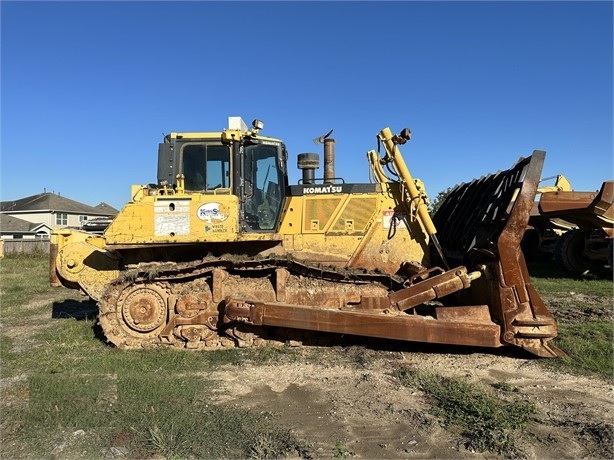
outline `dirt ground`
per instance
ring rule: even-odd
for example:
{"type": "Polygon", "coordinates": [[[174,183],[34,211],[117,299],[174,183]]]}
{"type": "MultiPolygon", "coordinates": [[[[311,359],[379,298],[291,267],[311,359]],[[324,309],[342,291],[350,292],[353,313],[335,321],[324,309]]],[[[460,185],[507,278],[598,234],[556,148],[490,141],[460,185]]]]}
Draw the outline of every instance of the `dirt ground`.
{"type": "MultiPolygon", "coordinates": [[[[473,452],[469,449],[459,433],[429,412],[429,398],[418,389],[402,385],[391,373],[396,368],[405,367],[429,370],[447,376],[463,377],[487,385],[504,382],[513,388],[515,396],[533,403],[539,409],[531,421],[528,434],[521,439],[521,457],[536,459],[614,459],[614,382],[544,370],[537,360],[514,350],[483,350],[414,344],[392,345],[388,342],[370,342],[334,347],[322,353],[323,359],[318,362],[296,361],[288,364],[225,366],[206,377],[217,381],[213,403],[246,407],[268,414],[281,426],[288,428],[308,444],[313,458],[421,459],[500,458],[494,454],[473,452]]],[[[574,319],[579,321],[594,316],[612,315],[611,306],[604,304],[588,312],[576,312],[574,319]]],[[[10,337],[27,336],[23,331],[5,331],[10,337]]],[[[554,311],[558,305],[549,305],[554,311]]]]}
{"type": "Polygon", "coordinates": [[[529,427],[533,434],[523,441],[520,447],[527,459],[600,459],[613,458],[614,385],[610,382],[544,371],[534,359],[475,352],[461,353],[406,351],[384,351],[354,346],[345,351],[353,355],[346,365],[308,364],[298,362],[282,365],[237,368],[229,367],[210,375],[219,382],[217,401],[269,412],[284,426],[291,428],[298,436],[312,443],[314,454],[319,458],[331,457],[334,452],[357,458],[382,459],[441,458],[496,458],[493,454],[476,453],[466,449],[459,435],[447,430],[440,420],[429,414],[429,400],[421,391],[403,386],[390,374],[396,365],[431,370],[447,376],[461,376],[487,385],[503,381],[512,386],[517,395],[535,404],[539,410],[529,427]]]}

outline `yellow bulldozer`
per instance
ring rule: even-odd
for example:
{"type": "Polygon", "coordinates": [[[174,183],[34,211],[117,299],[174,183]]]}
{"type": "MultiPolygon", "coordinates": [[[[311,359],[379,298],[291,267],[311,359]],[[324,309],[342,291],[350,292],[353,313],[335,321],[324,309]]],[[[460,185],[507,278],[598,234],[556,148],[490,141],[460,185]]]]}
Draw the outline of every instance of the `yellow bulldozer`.
{"type": "Polygon", "coordinates": [[[282,140],[262,135],[263,123],[256,119],[249,129],[240,117],[229,117],[228,127],[221,131],[169,133],[159,145],[157,184],[132,185],[130,200],[101,235],[67,229],[54,230],[51,242],[50,285],[78,289],[98,303],[100,324],[107,340],[121,349],[160,347],[206,349],[230,346],[247,347],[276,342],[312,340],[333,334],[488,348],[516,346],[542,358],[562,355],[550,341],[557,335],[557,324],[532,285],[520,247],[546,154],[537,150],[508,169],[454,187],[431,219],[422,182],[412,178],[399,148],[412,137],[407,127],[396,135],[387,127],[377,133],[377,149],[366,152],[372,180],[368,183],[348,183],[335,175],[335,141],[329,133],[315,140],[323,145],[324,175],[319,178],[320,154],[299,153],[296,163],[302,177],[295,185],[288,182],[289,155],[282,140]]]}
{"type": "Polygon", "coordinates": [[[556,179],[554,185],[538,187],[539,198],[534,202],[527,227],[521,245],[526,259],[551,258],[563,269],[574,275],[582,275],[589,272],[600,273],[611,276],[614,234],[614,180],[603,181],[599,189],[594,191],[574,191],[569,181],[564,175],[557,175],[542,180],[556,179]]]}

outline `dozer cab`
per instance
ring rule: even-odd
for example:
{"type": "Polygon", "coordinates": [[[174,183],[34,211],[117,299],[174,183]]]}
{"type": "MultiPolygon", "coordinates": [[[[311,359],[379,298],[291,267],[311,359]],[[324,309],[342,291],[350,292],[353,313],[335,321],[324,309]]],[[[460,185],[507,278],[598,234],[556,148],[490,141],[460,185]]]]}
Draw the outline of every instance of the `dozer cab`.
{"type": "Polygon", "coordinates": [[[268,341],[310,340],[324,332],[407,341],[487,347],[515,346],[541,357],[559,357],[560,351],[549,342],[557,335],[557,325],[531,283],[519,243],[527,224],[546,153],[537,150],[510,168],[455,187],[431,220],[421,181],[412,178],[399,149],[411,138],[409,128],[396,135],[387,127],[378,132],[378,149],[367,152],[372,183],[348,183],[334,174],[334,142],[329,133],[315,140],[324,146],[324,176],[317,177],[321,157],[312,153],[298,154],[297,166],[303,173],[297,184],[288,184],[288,151],[281,140],[261,135],[262,123],[256,119],[249,129],[239,117],[229,117],[229,127],[220,132],[188,132],[167,134],[159,146],[157,184],[132,186],[130,200],[101,235],[61,228],[51,235],[50,284],[79,289],[98,303],[100,324],[108,341],[120,348],[172,347],[202,350],[224,346],[257,346],[268,341]]]}

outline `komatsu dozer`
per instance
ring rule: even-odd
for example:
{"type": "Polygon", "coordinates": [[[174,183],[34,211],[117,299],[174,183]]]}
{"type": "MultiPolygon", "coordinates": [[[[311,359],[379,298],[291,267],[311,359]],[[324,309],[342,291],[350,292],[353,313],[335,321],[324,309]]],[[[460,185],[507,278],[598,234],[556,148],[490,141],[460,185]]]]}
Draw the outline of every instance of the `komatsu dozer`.
{"type": "Polygon", "coordinates": [[[488,348],[517,346],[539,357],[559,357],[562,352],[549,342],[557,335],[557,324],[531,283],[520,247],[546,154],[537,150],[510,168],[455,187],[431,219],[422,181],[412,178],[399,149],[412,135],[407,128],[396,134],[386,127],[377,134],[377,150],[367,151],[371,183],[348,183],[335,175],[335,140],[328,134],[315,139],[324,149],[324,175],[318,178],[320,155],[312,153],[298,154],[297,165],[302,175],[295,185],[288,182],[288,153],[282,140],[260,135],[264,124],[256,119],[249,129],[240,117],[230,117],[228,127],[220,132],[188,132],[167,134],[159,145],[157,184],[132,185],[130,200],[101,235],[67,229],[54,230],[51,242],[50,285],[79,289],[99,304],[99,322],[108,341],[122,349],[161,347],[197,349],[306,341],[333,334],[488,348]]]}

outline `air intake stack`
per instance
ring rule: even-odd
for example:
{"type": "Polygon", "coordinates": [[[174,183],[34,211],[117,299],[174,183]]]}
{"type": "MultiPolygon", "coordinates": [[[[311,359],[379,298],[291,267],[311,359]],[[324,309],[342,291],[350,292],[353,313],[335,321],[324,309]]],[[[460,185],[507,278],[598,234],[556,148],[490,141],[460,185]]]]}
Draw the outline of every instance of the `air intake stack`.
{"type": "Polygon", "coordinates": [[[315,170],[319,168],[320,164],[319,155],[315,153],[302,153],[297,156],[297,167],[302,170],[302,180],[303,184],[315,184],[315,170]]]}

